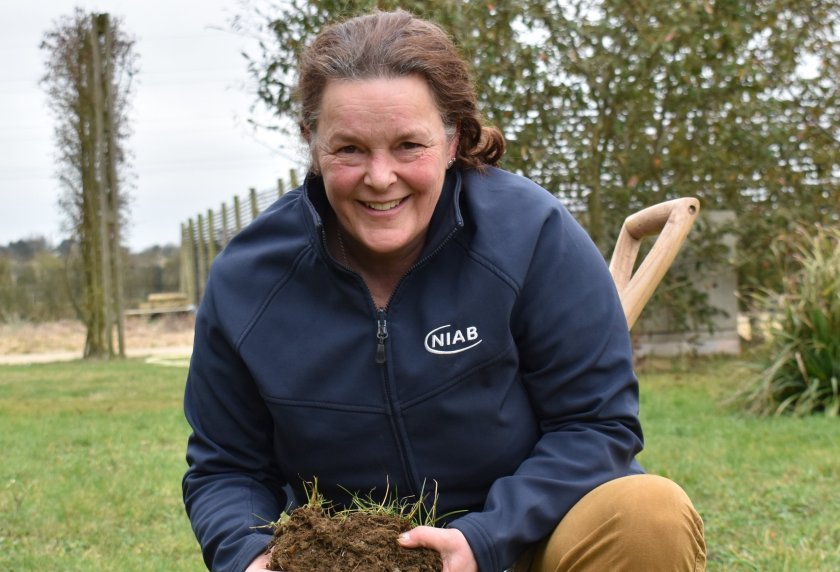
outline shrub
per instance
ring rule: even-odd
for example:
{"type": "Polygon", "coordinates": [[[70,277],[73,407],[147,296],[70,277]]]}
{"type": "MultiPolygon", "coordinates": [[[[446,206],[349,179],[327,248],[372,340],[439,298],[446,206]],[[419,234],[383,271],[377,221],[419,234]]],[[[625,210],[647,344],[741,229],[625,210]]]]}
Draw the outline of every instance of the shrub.
{"type": "Polygon", "coordinates": [[[800,227],[790,236],[781,240],[775,249],[777,253],[793,252],[792,257],[778,261],[788,269],[783,279],[781,292],[764,292],[756,295],[757,309],[772,317],[767,332],[765,357],[759,362],[763,372],[735,397],[750,411],[763,415],[793,414],[797,416],[820,412],[833,417],[840,413],[840,227],[815,226],[811,228],[800,227]]]}

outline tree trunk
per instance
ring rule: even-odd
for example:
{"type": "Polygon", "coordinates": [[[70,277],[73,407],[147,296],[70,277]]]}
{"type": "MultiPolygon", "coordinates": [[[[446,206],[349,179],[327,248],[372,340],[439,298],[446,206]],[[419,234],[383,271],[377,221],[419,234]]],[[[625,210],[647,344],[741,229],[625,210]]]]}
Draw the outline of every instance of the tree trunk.
{"type": "Polygon", "coordinates": [[[84,357],[89,358],[107,357],[108,353],[105,337],[107,322],[104,312],[103,256],[100,237],[102,230],[101,216],[103,211],[100,202],[100,183],[98,174],[99,154],[99,133],[97,115],[98,51],[92,29],[83,48],[83,58],[86,78],[81,107],[83,115],[81,125],[83,156],[81,167],[83,171],[83,207],[84,211],[80,233],[84,250],[86,254],[83,258],[87,280],[87,332],[84,357]]]}
{"type": "Polygon", "coordinates": [[[111,263],[110,246],[108,238],[109,218],[109,210],[107,200],[107,186],[104,126],[104,108],[102,94],[102,85],[103,81],[100,39],[95,15],[91,19],[90,35],[91,56],[91,87],[93,112],[92,116],[92,129],[95,153],[94,152],[96,189],[96,203],[98,210],[97,249],[100,257],[101,305],[102,320],[104,327],[102,336],[104,349],[108,357],[114,356],[114,349],[112,332],[113,316],[111,300],[111,263]]]}
{"type": "MultiPolygon", "coordinates": [[[[106,274],[110,274],[108,304],[110,311],[111,321],[108,334],[109,341],[112,337],[111,329],[116,328],[119,357],[125,357],[124,323],[121,234],[119,183],[116,168],[116,141],[113,96],[111,88],[113,80],[112,39],[108,15],[101,14],[96,17],[97,33],[104,36],[104,45],[102,50],[101,67],[103,73],[101,78],[103,125],[105,136],[102,142],[105,150],[102,167],[103,174],[107,220],[103,246],[109,253],[110,267],[106,267],[106,274]]],[[[110,345],[111,355],[114,355],[113,346],[110,345]]]]}

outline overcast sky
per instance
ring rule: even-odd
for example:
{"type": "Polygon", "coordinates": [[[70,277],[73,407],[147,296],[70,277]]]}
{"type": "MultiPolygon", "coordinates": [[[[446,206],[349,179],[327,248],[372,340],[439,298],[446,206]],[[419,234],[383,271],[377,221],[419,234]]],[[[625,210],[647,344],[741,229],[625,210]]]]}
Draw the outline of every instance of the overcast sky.
{"type": "Polygon", "coordinates": [[[131,219],[126,241],[134,252],[155,244],[180,243],[180,223],[232,199],[234,195],[245,196],[251,186],[261,190],[275,187],[278,178],[287,179],[290,168],[301,168],[301,145],[255,131],[246,123],[254,97],[247,91],[246,63],[240,54],[247,41],[229,31],[229,20],[240,7],[236,0],[39,0],[35,2],[1,0],[0,18],[5,28],[0,41],[0,243],[43,235],[56,245],[64,236],[61,229],[62,217],[57,205],[60,189],[55,177],[53,119],[38,81],[44,72],[45,54],[38,48],[43,36],[60,16],[71,14],[76,5],[90,12],[105,12],[123,19],[124,29],[136,38],[135,52],[139,55],[139,73],[130,117],[134,132],[127,144],[134,156],[131,219]]]}

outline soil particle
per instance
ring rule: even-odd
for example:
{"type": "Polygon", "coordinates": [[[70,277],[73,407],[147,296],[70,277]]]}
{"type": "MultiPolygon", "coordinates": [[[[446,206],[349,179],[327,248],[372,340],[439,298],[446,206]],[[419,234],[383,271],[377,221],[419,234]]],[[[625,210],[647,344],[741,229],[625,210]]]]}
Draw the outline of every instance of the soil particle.
{"type": "Polygon", "coordinates": [[[424,548],[406,549],[397,544],[398,535],[411,527],[407,521],[396,516],[375,513],[355,512],[330,516],[321,508],[306,505],[297,509],[275,529],[274,538],[269,548],[270,556],[269,569],[284,572],[441,572],[442,565],[438,552],[424,548]]]}

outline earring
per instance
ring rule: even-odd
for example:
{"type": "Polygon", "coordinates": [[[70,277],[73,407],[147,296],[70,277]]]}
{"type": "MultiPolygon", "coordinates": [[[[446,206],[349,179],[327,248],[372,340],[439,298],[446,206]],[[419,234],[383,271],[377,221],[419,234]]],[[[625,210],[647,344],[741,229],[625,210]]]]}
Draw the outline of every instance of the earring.
{"type": "Polygon", "coordinates": [[[453,157],[448,161],[446,169],[447,167],[447,169],[451,168],[454,164],[456,160],[455,157],[453,157]]]}

